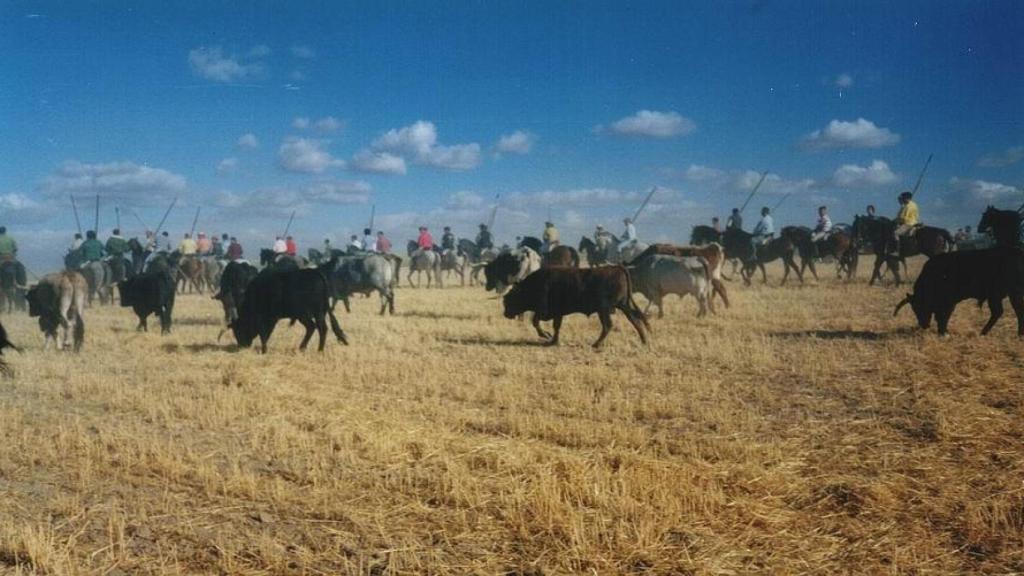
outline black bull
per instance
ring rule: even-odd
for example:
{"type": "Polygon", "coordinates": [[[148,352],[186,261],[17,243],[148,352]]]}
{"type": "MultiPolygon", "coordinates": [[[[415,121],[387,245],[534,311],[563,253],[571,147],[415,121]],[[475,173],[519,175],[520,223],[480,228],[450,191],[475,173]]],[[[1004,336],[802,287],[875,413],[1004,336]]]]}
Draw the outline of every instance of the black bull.
{"type": "Polygon", "coordinates": [[[934,315],[939,334],[946,334],[949,320],[955,308],[961,300],[976,299],[979,305],[987,301],[991,316],[980,333],[987,334],[1003,314],[1003,299],[1008,297],[1017,317],[1018,336],[1024,337],[1024,252],[1016,248],[998,247],[988,249],[937,254],[926,262],[914,286],[914,292],[906,296],[895,308],[894,315],[906,304],[910,304],[921,328],[927,329],[934,315]]]}

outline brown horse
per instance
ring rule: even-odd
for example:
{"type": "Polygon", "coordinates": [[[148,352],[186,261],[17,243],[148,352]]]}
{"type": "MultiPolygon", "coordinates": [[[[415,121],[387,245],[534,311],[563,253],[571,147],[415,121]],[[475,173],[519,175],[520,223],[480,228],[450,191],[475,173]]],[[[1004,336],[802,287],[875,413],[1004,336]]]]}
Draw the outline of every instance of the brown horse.
{"type": "Polygon", "coordinates": [[[551,249],[542,259],[542,267],[571,267],[578,268],[580,264],[580,259],[578,251],[570,246],[560,245],[551,249]]]}
{"type": "Polygon", "coordinates": [[[789,237],[796,247],[801,259],[801,273],[810,268],[815,280],[819,280],[816,270],[815,259],[820,257],[831,256],[835,259],[837,266],[837,278],[841,278],[845,270],[847,281],[855,275],[858,259],[858,255],[851,235],[842,229],[835,229],[826,237],[816,242],[812,241],[812,232],[809,228],[801,226],[787,226],[782,229],[781,235],[789,237]]]}
{"type": "Polygon", "coordinates": [[[790,270],[796,273],[801,283],[803,283],[802,273],[795,263],[794,256],[796,249],[792,241],[785,237],[776,238],[755,249],[752,243],[752,234],[739,229],[729,229],[722,235],[726,259],[739,259],[742,263],[741,274],[745,284],[749,285],[756,269],[760,267],[763,283],[767,284],[766,274],[764,264],[782,258],[784,265],[784,273],[782,284],[787,282],[790,270]]]}
{"type": "Polygon", "coordinates": [[[895,221],[882,217],[869,218],[856,216],[851,230],[855,240],[865,239],[869,242],[876,257],[871,279],[868,285],[873,285],[875,281],[881,279],[881,268],[884,263],[894,275],[896,285],[901,285],[900,262],[906,271],[906,258],[920,254],[930,257],[951,250],[954,245],[953,238],[946,229],[922,225],[915,228],[899,242],[898,253],[896,253],[895,231],[897,227],[895,221]]]}
{"type": "Polygon", "coordinates": [[[204,272],[205,268],[202,262],[197,256],[192,255],[182,256],[178,266],[178,292],[184,294],[186,286],[191,293],[193,286],[198,293],[203,294],[203,286],[205,282],[204,272]]]}

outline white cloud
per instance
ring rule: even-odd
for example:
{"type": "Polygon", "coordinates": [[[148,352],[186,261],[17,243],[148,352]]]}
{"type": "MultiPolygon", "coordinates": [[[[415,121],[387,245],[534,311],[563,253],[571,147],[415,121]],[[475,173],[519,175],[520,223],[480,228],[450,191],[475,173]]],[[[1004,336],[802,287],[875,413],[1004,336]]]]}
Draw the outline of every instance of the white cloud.
{"type": "Polygon", "coordinates": [[[236,143],[236,147],[243,149],[254,149],[259,146],[259,142],[256,136],[252,133],[246,133],[239,137],[236,143]]]}
{"type": "Polygon", "coordinates": [[[323,140],[318,140],[290,137],[285,140],[279,148],[278,157],[279,163],[282,168],[290,172],[313,173],[321,173],[330,168],[344,165],[343,161],[332,157],[330,153],[323,148],[330,142],[323,140]]]}
{"type": "MultiPolygon", "coordinates": [[[[476,143],[451,145],[439,145],[436,127],[432,122],[418,121],[413,124],[399,129],[390,130],[376,139],[371,145],[371,150],[378,153],[385,153],[380,158],[385,158],[397,156],[416,164],[457,171],[471,170],[480,164],[480,146],[476,143]]],[[[373,158],[364,151],[358,156],[368,159],[373,158]]]]}
{"type": "Polygon", "coordinates": [[[483,198],[479,195],[471,191],[459,191],[449,195],[446,204],[449,208],[460,209],[476,209],[481,207],[484,203],[483,198]]]}
{"type": "Polygon", "coordinates": [[[294,129],[300,130],[304,130],[308,128],[310,124],[309,118],[305,117],[297,117],[293,119],[291,124],[294,129]]]}
{"type": "Polygon", "coordinates": [[[97,164],[88,164],[77,161],[68,161],[61,164],[56,171],[43,179],[39,190],[49,198],[64,198],[69,194],[99,195],[106,198],[113,198],[127,204],[148,204],[158,199],[163,203],[163,195],[183,193],[188,185],[185,177],[165,170],[125,161],[97,164]]]}
{"type": "Polygon", "coordinates": [[[404,175],[407,171],[405,160],[402,157],[384,152],[373,152],[369,150],[365,150],[356,154],[353,158],[350,164],[352,169],[363,172],[404,175]]]}
{"type": "Polygon", "coordinates": [[[263,44],[259,44],[254,46],[249,50],[248,55],[253,58],[262,58],[267,56],[271,54],[271,50],[268,46],[263,44]]]}
{"type": "Polygon", "coordinates": [[[834,185],[847,188],[862,188],[888,185],[896,182],[897,178],[886,162],[877,159],[867,166],[861,166],[850,164],[844,165],[835,170],[832,179],[834,185]]]}
{"type": "Polygon", "coordinates": [[[304,59],[311,59],[315,57],[315,51],[309,47],[304,45],[294,45],[289,49],[293,57],[304,59]]]}
{"type": "Polygon", "coordinates": [[[607,188],[579,188],[566,190],[548,190],[526,193],[513,193],[504,198],[500,204],[523,208],[555,206],[576,207],[592,207],[602,205],[612,205],[622,203],[642,201],[643,194],[635,191],[625,191],[607,188]]]}
{"type": "Polygon", "coordinates": [[[1016,187],[1002,183],[979,180],[962,179],[955,177],[950,180],[950,185],[953,189],[967,194],[969,200],[973,200],[977,202],[988,203],[997,202],[1004,199],[1012,199],[1016,201],[1021,201],[1022,197],[1022,190],[1016,187]]]}
{"type": "Polygon", "coordinates": [[[977,165],[983,167],[994,167],[996,168],[1014,165],[1024,160],[1024,146],[1013,146],[1000,153],[986,155],[978,160],[977,165]]]}
{"type": "Polygon", "coordinates": [[[360,181],[344,181],[330,179],[316,181],[304,187],[286,187],[282,186],[262,188],[247,192],[221,191],[214,196],[214,204],[233,217],[262,217],[273,218],[288,215],[294,210],[297,216],[305,216],[313,213],[317,206],[334,205],[363,204],[367,202],[372,189],[368,183],[360,181]]]}
{"type": "Polygon", "coordinates": [[[221,160],[216,167],[216,173],[219,175],[225,175],[233,173],[238,168],[238,158],[230,157],[221,160]]]}
{"type": "Polygon", "coordinates": [[[342,125],[342,122],[332,116],[328,116],[317,120],[313,123],[313,128],[317,131],[324,134],[329,134],[334,133],[341,129],[342,125]]]}
{"type": "Polygon", "coordinates": [[[525,155],[531,151],[533,145],[536,140],[536,136],[531,133],[522,130],[518,130],[510,134],[501,136],[495,146],[496,153],[505,153],[525,155]]]}
{"type": "Polygon", "coordinates": [[[722,170],[702,165],[692,164],[686,169],[685,176],[687,180],[700,182],[701,181],[709,181],[716,180],[722,177],[724,173],[722,170]]]}
{"type": "Polygon", "coordinates": [[[314,182],[305,188],[303,192],[304,197],[312,202],[335,204],[355,204],[367,202],[372,188],[366,181],[323,180],[314,182]]]}
{"type": "Polygon", "coordinates": [[[894,145],[900,141],[900,136],[885,128],[880,128],[870,121],[859,117],[856,121],[849,122],[838,120],[833,120],[823,129],[814,131],[802,138],[801,145],[804,149],[811,150],[856,148],[879,148],[894,145]]]}
{"type": "Polygon", "coordinates": [[[49,220],[53,215],[53,210],[31,198],[25,195],[11,192],[13,193],[0,194],[0,221],[9,226],[14,222],[22,224],[35,224],[49,220]]]}
{"type": "MultiPolygon", "coordinates": [[[[610,125],[610,130],[615,134],[625,136],[660,138],[669,138],[689,134],[697,128],[694,122],[674,111],[665,112],[645,110],[640,110],[634,115],[620,119],[610,125]]],[[[603,131],[603,127],[597,127],[596,131],[603,131]]]]}
{"type": "Polygon", "coordinates": [[[842,88],[848,88],[854,84],[854,79],[850,74],[846,73],[842,73],[837,76],[834,82],[837,87],[842,88]]]}
{"type": "Polygon", "coordinates": [[[201,47],[190,50],[188,59],[193,72],[199,76],[214,81],[228,83],[241,81],[261,75],[264,69],[260,62],[248,61],[232,56],[226,56],[218,45],[212,47],[201,47]]]}

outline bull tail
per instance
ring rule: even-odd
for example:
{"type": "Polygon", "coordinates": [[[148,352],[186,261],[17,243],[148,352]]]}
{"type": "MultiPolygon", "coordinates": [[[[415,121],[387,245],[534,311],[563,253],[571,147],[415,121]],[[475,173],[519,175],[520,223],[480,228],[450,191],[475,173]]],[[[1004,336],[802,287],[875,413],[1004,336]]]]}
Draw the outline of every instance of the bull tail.
{"type": "Polygon", "coordinates": [[[349,343],[333,311],[328,308],[327,313],[330,323],[332,331],[338,340],[344,344],[349,346],[349,343]]]}
{"type": "Polygon", "coordinates": [[[626,277],[627,287],[627,305],[628,313],[635,315],[642,323],[648,332],[652,332],[647,316],[643,312],[639,307],[633,298],[633,287],[631,275],[626,267],[620,264],[619,267],[624,273],[626,277]]]}

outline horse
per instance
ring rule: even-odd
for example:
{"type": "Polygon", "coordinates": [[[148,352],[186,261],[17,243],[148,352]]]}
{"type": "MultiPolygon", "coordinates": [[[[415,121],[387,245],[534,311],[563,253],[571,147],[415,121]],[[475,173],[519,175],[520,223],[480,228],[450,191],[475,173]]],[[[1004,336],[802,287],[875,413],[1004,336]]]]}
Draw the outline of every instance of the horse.
{"type": "Polygon", "coordinates": [[[578,247],[579,253],[586,254],[588,265],[595,266],[610,263],[610,253],[613,247],[617,247],[618,243],[618,239],[612,235],[606,235],[604,241],[596,241],[585,236],[581,237],[578,247]]]}
{"type": "Polygon", "coordinates": [[[179,261],[177,278],[178,292],[184,294],[187,288],[191,294],[193,286],[199,294],[203,294],[203,285],[205,281],[204,272],[204,266],[199,257],[192,255],[184,255],[179,261]]]}
{"type": "Polygon", "coordinates": [[[132,271],[132,275],[142,274],[146,258],[148,255],[143,246],[138,239],[134,237],[128,240],[128,245],[131,255],[132,271]]]}
{"type": "Polygon", "coordinates": [[[994,238],[997,245],[1011,247],[1021,246],[1024,233],[1022,222],[1024,218],[1020,212],[1013,210],[999,210],[989,205],[983,214],[977,228],[978,233],[988,233],[994,238]]]}
{"type": "Polygon", "coordinates": [[[843,230],[834,228],[826,237],[816,242],[812,241],[812,232],[809,228],[801,226],[786,226],[781,231],[781,235],[788,237],[796,247],[801,259],[801,274],[809,268],[815,279],[819,281],[814,260],[818,257],[831,256],[837,261],[837,278],[841,278],[845,270],[847,280],[851,279],[855,274],[857,263],[857,253],[850,234],[843,230]]]}
{"type": "Polygon", "coordinates": [[[716,230],[712,226],[704,225],[697,225],[692,228],[691,235],[690,244],[694,246],[699,246],[714,243],[722,243],[722,233],[716,230]]]}
{"type": "Polygon", "coordinates": [[[441,272],[447,272],[451,275],[452,271],[460,277],[461,286],[465,286],[466,276],[466,272],[469,262],[469,257],[460,250],[447,249],[440,256],[439,268],[437,273],[439,286],[441,282],[441,272]]]}
{"type": "Polygon", "coordinates": [[[870,244],[876,257],[869,285],[873,285],[875,281],[881,279],[881,268],[884,263],[894,275],[896,285],[901,285],[900,262],[906,271],[906,258],[920,254],[931,257],[938,253],[948,252],[954,245],[952,237],[947,230],[935,227],[920,225],[912,229],[911,233],[901,239],[898,254],[894,254],[896,222],[884,217],[869,218],[856,216],[851,229],[855,240],[864,239],[870,244]]]}
{"type": "Polygon", "coordinates": [[[498,256],[499,251],[493,247],[483,249],[479,248],[475,242],[464,238],[458,241],[458,250],[469,257],[470,279],[470,285],[479,284],[479,273],[487,263],[494,260],[498,256]]]}
{"type": "Polygon", "coordinates": [[[25,290],[27,285],[27,279],[26,268],[20,261],[14,260],[9,260],[4,262],[0,263],[0,312],[5,312],[10,313],[17,309],[19,310],[24,308],[24,299],[18,297],[19,290],[25,290]]]}
{"type": "Polygon", "coordinates": [[[306,267],[306,260],[299,256],[294,256],[286,254],[279,254],[270,249],[265,248],[260,250],[260,264],[262,268],[272,267],[274,270],[279,271],[299,269],[306,267]]]}
{"type": "Polygon", "coordinates": [[[101,305],[112,303],[112,294],[111,285],[112,272],[108,263],[102,260],[84,262],[79,269],[79,270],[86,280],[88,288],[88,294],[87,301],[89,306],[91,306],[94,298],[98,298],[101,305]]]}
{"type": "Polygon", "coordinates": [[[436,277],[438,287],[442,287],[442,283],[440,273],[440,257],[434,250],[422,250],[416,241],[410,240],[407,244],[407,253],[410,258],[409,267],[407,278],[411,287],[419,287],[420,283],[421,274],[425,272],[427,276],[427,288],[430,288],[433,281],[436,277]],[[417,273],[417,282],[414,284],[412,280],[413,273],[417,273]]]}
{"type": "Polygon", "coordinates": [[[522,247],[526,246],[532,249],[540,255],[544,244],[542,240],[538,238],[530,236],[523,236],[517,246],[518,247],[522,247]]]}
{"type": "Polygon", "coordinates": [[[763,283],[768,284],[764,264],[782,258],[784,265],[784,275],[781,283],[785,285],[791,269],[796,273],[801,283],[803,283],[802,271],[797,267],[794,258],[796,247],[789,238],[782,236],[772,239],[766,244],[755,249],[752,243],[753,234],[744,231],[740,229],[729,229],[722,236],[726,259],[739,259],[742,263],[741,274],[745,284],[750,285],[753,274],[758,267],[761,271],[763,283]]]}

